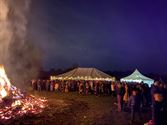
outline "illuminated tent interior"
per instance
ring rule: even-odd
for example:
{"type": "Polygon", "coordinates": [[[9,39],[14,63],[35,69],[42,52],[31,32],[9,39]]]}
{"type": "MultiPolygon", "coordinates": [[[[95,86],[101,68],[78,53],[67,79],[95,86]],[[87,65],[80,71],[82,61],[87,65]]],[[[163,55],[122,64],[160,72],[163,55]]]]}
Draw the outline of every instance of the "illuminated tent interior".
{"type": "Polygon", "coordinates": [[[52,76],[50,77],[52,81],[53,80],[93,80],[108,81],[115,81],[115,77],[113,77],[95,68],[76,68],[66,73],[56,76],[52,76]]]}
{"type": "Polygon", "coordinates": [[[136,69],[132,74],[128,76],[121,79],[121,82],[134,82],[141,83],[142,82],[148,84],[150,87],[152,83],[153,85],[154,81],[154,80],[143,75],[136,69]]]}

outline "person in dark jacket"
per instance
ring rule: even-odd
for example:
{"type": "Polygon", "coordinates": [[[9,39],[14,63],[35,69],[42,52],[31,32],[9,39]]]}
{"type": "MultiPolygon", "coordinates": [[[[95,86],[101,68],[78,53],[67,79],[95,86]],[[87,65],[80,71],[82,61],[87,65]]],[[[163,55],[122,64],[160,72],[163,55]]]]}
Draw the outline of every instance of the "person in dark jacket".
{"type": "Polygon", "coordinates": [[[164,120],[163,118],[165,117],[162,115],[166,115],[164,112],[164,107],[165,109],[164,104],[164,98],[161,92],[156,92],[155,94],[154,92],[153,98],[154,96],[154,101],[153,105],[152,116],[153,125],[166,125],[166,123],[164,123],[165,118],[164,120]]]}
{"type": "Polygon", "coordinates": [[[139,95],[138,97],[138,93],[136,89],[132,90],[132,93],[129,99],[128,106],[130,107],[131,111],[131,121],[130,121],[132,125],[133,123],[135,118],[135,114],[138,113],[139,118],[141,119],[141,115],[140,104],[141,101],[139,95]]]}
{"type": "Polygon", "coordinates": [[[47,79],[45,86],[46,87],[46,91],[49,91],[50,83],[49,79],[48,81],[47,79]]]}
{"type": "Polygon", "coordinates": [[[152,98],[151,102],[152,100],[152,106],[155,100],[154,99],[154,94],[158,92],[160,92],[159,85],[159,81],[157,81],[152,85],[151,90],[151,100],[152,98]]]}
{"type": "Polygon", "coordinates": [[[38,91],[42,91],[41,82],[40,78],[37,82],[37,89],[38,91]]]}
{"type": "Polygon", "coordinates": [[[118,111],[121,112],[123,107],[123,96],[125,92],[124,93],[124,89],[121,83],[118,83],[117,86],[117,99],[118,107],[118,111]]]}
{"type": "Polygon", "coordinates": [[[160,98],[160,92],[161,94],[159,86],[159,83],[160,85],[159,81],[155,81],[151,88],[151,92],[152,106],[152,117],[153,125],[158,125],[159,121],[159,115],[156,114],[160,114],[160,107],[162,106],[160,102],[159,100],[158,102],[158,98],[160,98]]]}

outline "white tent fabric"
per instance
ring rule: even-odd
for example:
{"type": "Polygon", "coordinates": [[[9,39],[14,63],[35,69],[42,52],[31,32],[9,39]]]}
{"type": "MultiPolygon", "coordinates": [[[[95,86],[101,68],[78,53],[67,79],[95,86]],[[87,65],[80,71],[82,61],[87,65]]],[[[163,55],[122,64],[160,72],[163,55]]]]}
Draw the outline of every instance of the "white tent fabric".
{"type": "Polygon", "coordinates": [[[128,76],[121,79],[121,82],[134,82],[141,83],[142,82],[148,84],[150,87],[152,83],[153,85],[154,81],[154,80],[143,75],[136,69],[132,74],[128,76]]]}
{"type": "Polygon", "coordinates": [[[104,81],[102,80],[107,81],[115,81],[115,77],[112,77],[105,73],[95,68],[76,68],[66,73],[56,76],[51,76],[51,80],[57,80],[55,79],[64,80],[99,80],[104,81]]]}

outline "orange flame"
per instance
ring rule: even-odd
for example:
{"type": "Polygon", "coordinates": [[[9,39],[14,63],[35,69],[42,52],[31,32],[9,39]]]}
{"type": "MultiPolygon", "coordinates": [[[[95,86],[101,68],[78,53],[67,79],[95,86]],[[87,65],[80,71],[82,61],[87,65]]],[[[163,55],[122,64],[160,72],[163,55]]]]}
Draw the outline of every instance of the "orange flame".
{"type": "Polygon", "coordinates": [[[4,68],[3,65],[0,65],[0,97],[1,99],[7,96],[8,94],[9,89],[10,91],[11,84],[7,76],[4,68]]]}
{"type": "Polygon", "coordinates": [[[6,106],[0,107],[0,121],[3,120],[7,120],[9,119],[17,117],[15,116],[20,116],[20,117],[27,113],[31,113],[36,114],[41,113],[47,104],[46,105],[47,100],[45,99],[39,98],[33,97],[35,96],[25,94],[25,95],[18,89],[15,86],[11,85],[11,84],[6,74],[4,67],[1,64],[0,66],[0,104],[5,104],[3,99],[10,94],[10,98],[12,103],[13,104],[9,105],[10,103],[6,106]]]}

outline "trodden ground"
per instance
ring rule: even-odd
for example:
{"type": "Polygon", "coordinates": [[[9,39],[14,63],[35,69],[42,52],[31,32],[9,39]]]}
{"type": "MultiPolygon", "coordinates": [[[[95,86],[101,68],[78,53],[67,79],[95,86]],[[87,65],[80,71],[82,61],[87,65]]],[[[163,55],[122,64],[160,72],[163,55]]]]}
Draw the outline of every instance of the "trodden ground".
{"type": "MultiPolygon", "coordinates": [[[[43,92],[30,91],[30,93],[36,96],[42,97],[46,97],[48,101],[48,105],[42,113],[38,115],[32,115],[34,116],[29,115],[10,121],[9,120],[9,124],[16,124],[16,125],[20,124],[33,125],[33,124],[38,125],[129,125],[130,115],[129,111],[125,112],[117,112],[116,98],[114,98],[110,96],[98,96],[90,95],[88,96],[80,95],[76,92],[65,93],[43,92]]],[[[146,112],[142,114],[142,119],[138,119],[136,118],[134,125],[142,125],[151,118],[150,111],[146,112]]]]}

